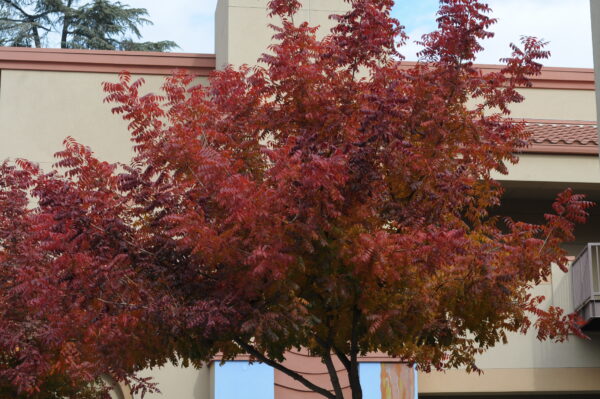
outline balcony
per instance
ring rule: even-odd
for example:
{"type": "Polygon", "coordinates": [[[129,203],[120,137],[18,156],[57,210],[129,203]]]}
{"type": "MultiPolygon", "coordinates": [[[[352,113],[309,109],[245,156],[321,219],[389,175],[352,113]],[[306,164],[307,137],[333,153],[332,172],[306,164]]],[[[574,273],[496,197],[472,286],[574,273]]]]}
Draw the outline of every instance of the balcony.
{"type": "Polygon", "coordinates": [[[572,282],[573,304],[576,310],[586,323],[583,330],[600,330],[600,243],[589,243],[574,261],[571,268],[572,278],[572,282]]]}

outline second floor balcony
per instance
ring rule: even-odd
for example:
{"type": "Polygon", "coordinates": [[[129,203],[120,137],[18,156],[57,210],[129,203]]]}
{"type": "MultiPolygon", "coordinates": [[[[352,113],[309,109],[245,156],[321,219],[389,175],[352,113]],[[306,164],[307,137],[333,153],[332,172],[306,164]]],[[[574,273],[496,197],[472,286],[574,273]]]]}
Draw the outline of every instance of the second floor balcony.
{"type": "Polygon", "coordinates": [[[600,243],[588,243],[573,263],[571,271],[572,275],[572,284],[573,304],[575,309],[586,323],[583,330],[600,330],[600,243]]]}

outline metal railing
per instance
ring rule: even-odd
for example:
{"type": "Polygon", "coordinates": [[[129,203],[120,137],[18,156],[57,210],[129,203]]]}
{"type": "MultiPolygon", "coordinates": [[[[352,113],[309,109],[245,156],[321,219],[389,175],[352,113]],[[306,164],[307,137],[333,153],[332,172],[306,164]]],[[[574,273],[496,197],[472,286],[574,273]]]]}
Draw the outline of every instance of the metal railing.
{"type": "Polygon", "coordinates": [[[573,304],[576,311],[582,310],[586,305],[592,301],[600,301],[600,243],[589,243],[578,256],[573,263],[571,269],[572,279],[573,304]]]}

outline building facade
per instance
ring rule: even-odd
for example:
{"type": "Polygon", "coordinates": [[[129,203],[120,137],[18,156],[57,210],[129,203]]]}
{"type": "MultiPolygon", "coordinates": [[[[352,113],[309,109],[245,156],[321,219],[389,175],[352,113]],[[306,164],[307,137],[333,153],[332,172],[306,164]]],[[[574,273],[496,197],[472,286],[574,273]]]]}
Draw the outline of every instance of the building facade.
{"type": "MultiPolygon", "coordinates": [[[[110,114],[110,105],[103,103],[102,81],[115,81],[117,72],[127,70],[146,80],[146,91],[158,92],[165,76],[179,68],[189,69],[197,75],[200,83],[205,82],[210,72],[227,64],[253,64],[270,42],[271,31],[267,27],[266,0],[219,0],[216,12],[216,54],[168,54],[96,51],[0,48],[0,159],[27,158],[48,166],[66,135],[94,148],[100,158],[110,161],[126,161],[131,154],[126,125],[119,116],[110,114]]],[[[600,212],[593,209],[591,221],[577,230],[577,241],[566,247],[573,258],[573,268],[566,274],[555,268],[550,280],[536,288],[536,293],[544,295],[549,305],[559,306],[570,312],[577,311],[589,322],[585,329],[591,340],[573,338],[562,344],[536,341],[535,334],[510,336],[508,344],[494,348],[478,360],[484,374],[468,374],[462,370],[415,375],[412,369],[394,360],[375,355],[361,359],[361,378],[367,399],[409,399],[417,394],[422,398],[531,398],[578,399],[600,397],[600,333],[596,332],[600,309],[600,248],[595,243],[600,242],[600,212]]],[[[600,163],[598,159],[598,141],[595,80],[593,69],[545,68],[541,75],[533,79],[533,87],[520,89],[527,101],[513,107],[513,117],[525,119],[534,136],[533,142],[507,176],[497,176],[507,189],[501,213],[528,221],[539,221],[557,193],[569,186],[600,203],[600,163]]],[[[144,372],[159,382],[162,393],[145,396],[154,399],[295,399],[316,397],[294,381],[267,366],[240,360],[222,365],[215,362],[199,370],[169,366],[144,372]]],[[[330,24],[329,14],[346,10],[344,0],[305,0],[300,16],[325,31],[330,24]]],[[[316,381],[326,381],[325,367],[303,352],[288,354],[288,365],[316,381]]],[[[115,398],[132,399],[125,387],[115,387],[115,398]]],[[[599,0],[591,0],[594,14],[600,19],[599,0]]],[[[495,69],[499,66],[483,65],[482,69],[495,69]]]]}

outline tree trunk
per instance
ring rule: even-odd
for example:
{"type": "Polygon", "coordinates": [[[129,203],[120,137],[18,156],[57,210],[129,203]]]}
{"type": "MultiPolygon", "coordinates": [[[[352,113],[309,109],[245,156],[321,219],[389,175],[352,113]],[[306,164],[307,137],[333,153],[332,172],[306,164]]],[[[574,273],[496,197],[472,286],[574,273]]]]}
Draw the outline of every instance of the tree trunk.
{"type": "MultiPolygon", "coordinates": [[[[344,366],[348,376],[352,397],[352,399],[362,399],[363,397],[359,374],[359,365],[357,352],[352,352],[349,359],[346,355],[334,348],[338,357],[344,366]]],[[[339,387],[339,380],[334,368],[329,366],[327,360],[326,363],[332,384],[335,390],[336,382],[339,387]]],[[[336,399],[338,396],[337,389],[336,391],[336,399]]],[[[338,397],[343,398],[341,394],[338,397]]]]}
{"type": "Polygon", "coordinates": [[[67,49],[67,42],[68,32],[69,18],[65,16],[63,23],[63,25],[61,35],[61,48],[65,49],[66,47],[67,49]]]}
{"type": "Polygon", "coordinates": [[[362,399],[362,388],[360,383],[359,372],[358,354],[359,352],[358,342],[359,338],[359,330],[360,311],[355,302],[353,309],[352,324],[350,347],[350,368],[348,371],[349,379],[352,392],[352,399],[362,399]]]}
{"type": "Polygon", "coordinates": [[[340,384],[338,375],[332,360],[331,354],[327,354],[323,359],[327,367],[331,382],[335,393],[336,399],[344,399],[342,389],[340,384]]]}
{"type": "MultiPolygon", "coordinates": [[[[39,34],[39,32],[37,26],[33,25],[32,30],[35,46],[37,48],[41,48],[41,40],[39,34]]],[[[32,21],[32,22],[36,23],[33,21],[32,21]]]]}
{"type": "Polygon", "coordinates": [[[61,48],[68,48],[68,30],[71,23],[71,16],[69,16],[70,11],[71,13],[72,0],[68,0],[67,3],[66,8],[63,12],[64,14],[62,30],[61,35],[61,48]]]}
{"type": "Polygon", "coordinates": [[[360,383],[359,374],[359,362],[355,359],[351,359],[351,366],[349,374],[349,379],[352,395],[352,399],[363,399],[362,388],[360,383]]]}

